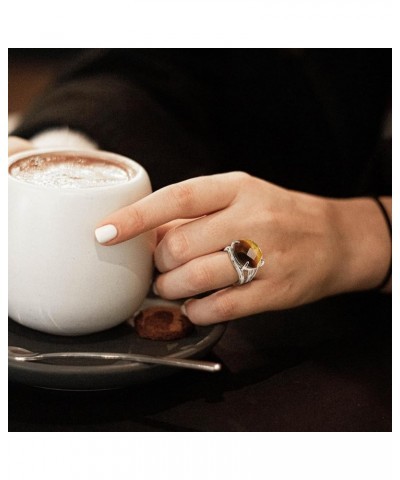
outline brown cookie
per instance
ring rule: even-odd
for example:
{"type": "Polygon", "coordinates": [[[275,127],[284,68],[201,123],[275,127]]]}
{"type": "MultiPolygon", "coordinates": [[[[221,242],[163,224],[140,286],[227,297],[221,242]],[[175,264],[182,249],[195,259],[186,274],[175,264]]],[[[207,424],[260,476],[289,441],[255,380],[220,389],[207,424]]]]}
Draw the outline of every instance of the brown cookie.
{"type": "Polygon", "coordinates": [[[139,312],[135,317],[134,321],[137,334],[143,338],[154,340],[174,340],[182,338],[186,336],[193,331],[194,326],[186,316],[181,311],[179,307],[167,307],[161,306],[159,307],[151,307],[139,312]]]}

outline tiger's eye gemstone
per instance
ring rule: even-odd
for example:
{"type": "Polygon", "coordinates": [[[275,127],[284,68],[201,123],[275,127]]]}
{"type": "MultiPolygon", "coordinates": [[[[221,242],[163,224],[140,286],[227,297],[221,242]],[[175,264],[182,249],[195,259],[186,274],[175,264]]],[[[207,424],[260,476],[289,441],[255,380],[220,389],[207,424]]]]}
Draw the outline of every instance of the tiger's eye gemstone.
{"type": "Polygon", "coordinates": [[[249,268],[257,268],[262,260],[262,254],[261,250],[256,243],[250,240],[239,240],[239,242],[233,245],[233,252],[235,256],[239,263],[243,266],[247,263],[249,268]]]}

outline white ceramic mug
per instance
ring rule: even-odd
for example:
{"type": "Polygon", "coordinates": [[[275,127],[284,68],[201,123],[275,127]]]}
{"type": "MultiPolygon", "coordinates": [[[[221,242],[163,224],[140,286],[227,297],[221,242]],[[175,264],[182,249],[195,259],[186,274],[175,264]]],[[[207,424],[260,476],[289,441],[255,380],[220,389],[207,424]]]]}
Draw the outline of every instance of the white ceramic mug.
{"type": "Polygon", "coordinates": [[[78,335],[91,333],[111,328],[132,316],[146,297],[152,278],[152,254],[155,239],[154,232],[147,233],[115,246],[102,246],[95,239],[94,231],[98,222],[111,213],[138,200],[152,192],[149,177],[141,165],[127,158],[109,152],[95,151],[80,152],[68,149],[46,149],[19,153],[9,158],[9,165],[19,160],[33,155],[46,153],[79,154],[83,156],[125,164],[134,169],[137,173],[124,183],[86,188],[59,188],[28,183],[9,175],[9,314],[12,319],[28,327],[52,334],[65,335],[78,335]]]}

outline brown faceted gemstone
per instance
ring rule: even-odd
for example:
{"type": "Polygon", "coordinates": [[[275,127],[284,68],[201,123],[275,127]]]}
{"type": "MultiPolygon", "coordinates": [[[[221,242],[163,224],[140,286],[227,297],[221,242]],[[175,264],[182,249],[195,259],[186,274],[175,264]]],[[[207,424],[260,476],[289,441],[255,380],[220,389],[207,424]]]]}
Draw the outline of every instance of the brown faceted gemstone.
{"type": "Polygon", "coordinates": [[[262,259],[262,254],[261,250],[256,243],[250,240],[240,240],[239,243],[235,243],[233,246],[233,252],[235,256],[239,263],[243,266],[248,262],[248,268],[257,268],[262,259]]]}

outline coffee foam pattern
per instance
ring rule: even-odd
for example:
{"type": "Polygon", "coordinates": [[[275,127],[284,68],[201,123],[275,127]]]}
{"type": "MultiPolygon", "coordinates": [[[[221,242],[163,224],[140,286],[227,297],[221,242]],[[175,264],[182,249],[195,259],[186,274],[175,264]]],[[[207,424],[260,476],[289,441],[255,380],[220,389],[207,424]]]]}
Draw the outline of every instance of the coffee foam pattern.
{"type": "Polygon", "coordinates": [[[93,158],[88,158],[76,156],[72,157],[56,155],[43,156],[39,155],[23,159],[10,166],[10,174],[14,177],[22,181],[47,187],[68,188],[87,188],[98,187],[123,183],[129,181],[134,175],[134,170],[120,166],[112,162],[104,161],[93,158]]]}

